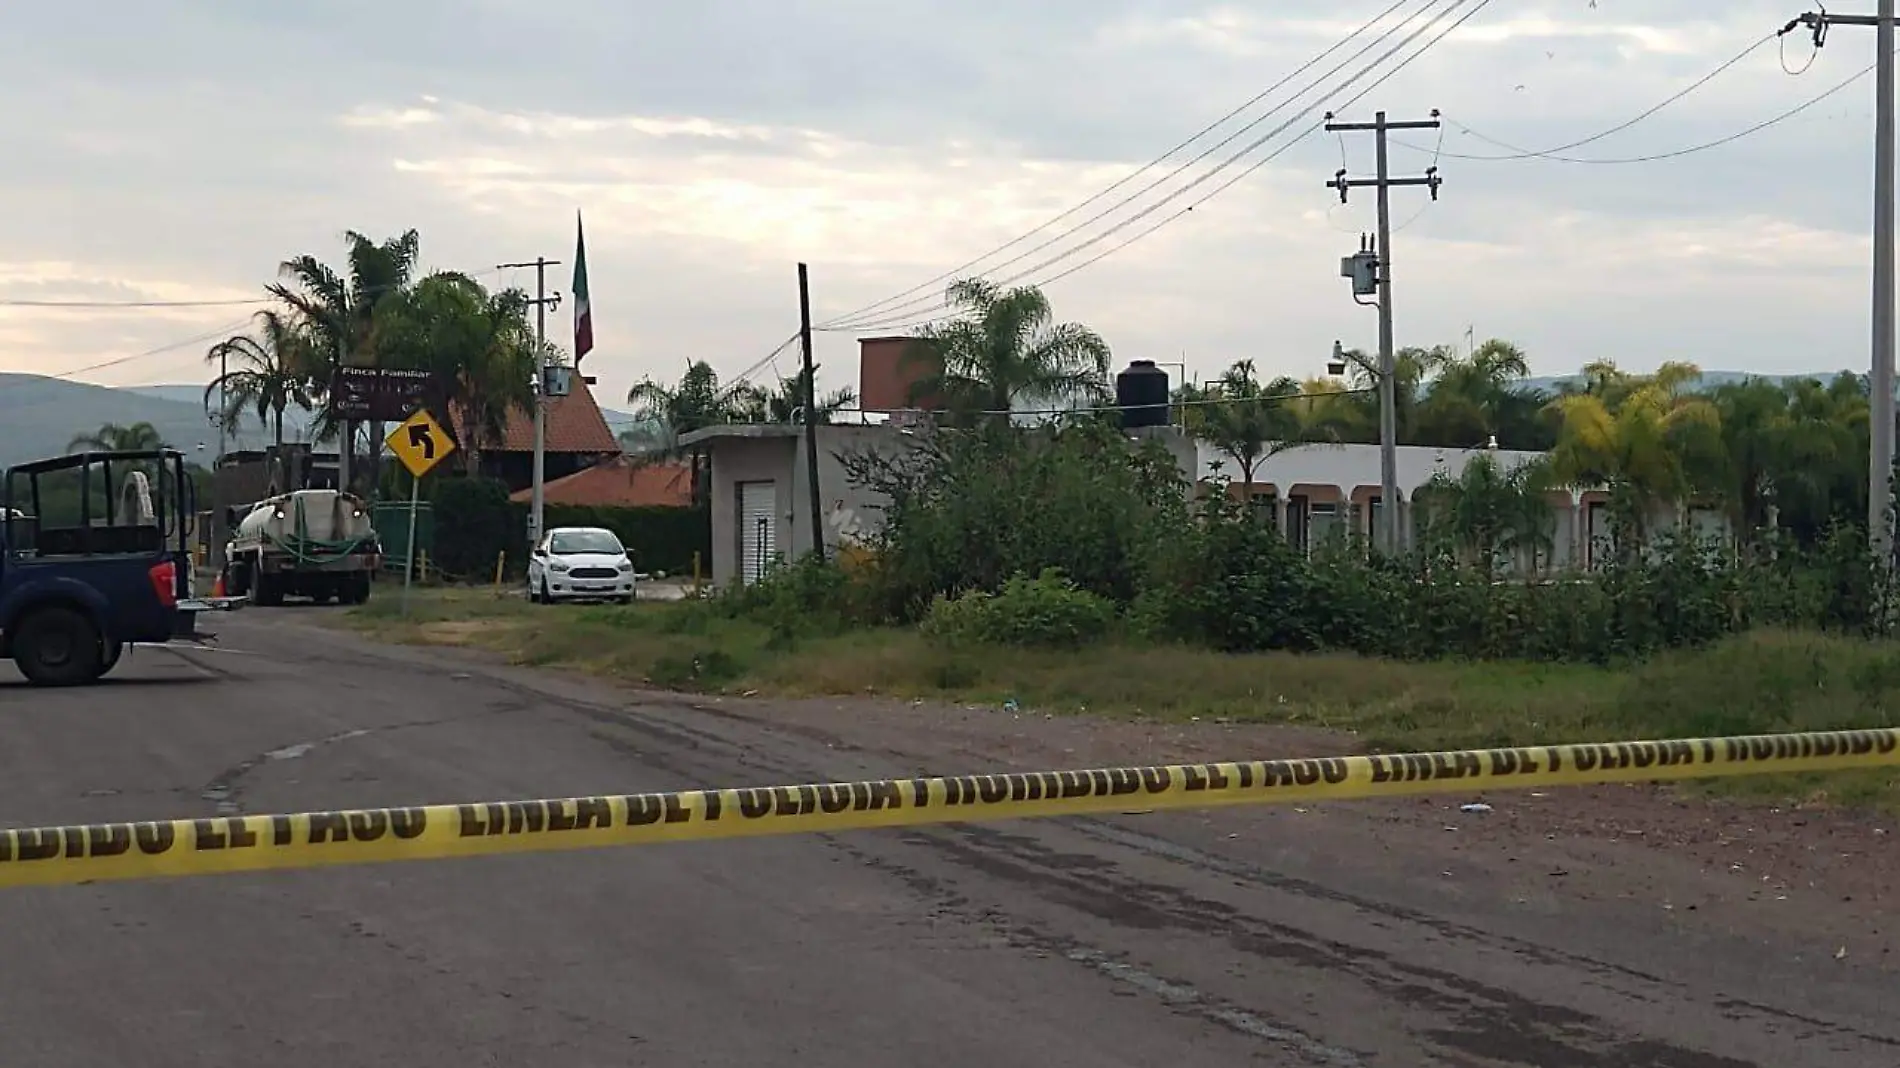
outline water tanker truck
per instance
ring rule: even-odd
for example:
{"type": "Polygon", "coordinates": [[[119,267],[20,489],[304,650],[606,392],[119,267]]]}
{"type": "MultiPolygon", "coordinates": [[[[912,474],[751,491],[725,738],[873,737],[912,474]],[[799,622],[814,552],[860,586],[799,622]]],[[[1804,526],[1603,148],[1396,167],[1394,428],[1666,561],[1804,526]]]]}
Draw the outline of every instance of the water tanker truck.
{"type": "Polygon", "coordinates": [[[355,495],[332,489],[301,489],[266,498],[254,504],[231,509],[227,516],[232,534],[226,546],[226,592],[261,606],[280,605],[286,596],[307,597],[321,604],[333,600],[346,604],[362,604],[369,599],[372,576],[380,564],[380,545],[363,501],[355,495]]]}

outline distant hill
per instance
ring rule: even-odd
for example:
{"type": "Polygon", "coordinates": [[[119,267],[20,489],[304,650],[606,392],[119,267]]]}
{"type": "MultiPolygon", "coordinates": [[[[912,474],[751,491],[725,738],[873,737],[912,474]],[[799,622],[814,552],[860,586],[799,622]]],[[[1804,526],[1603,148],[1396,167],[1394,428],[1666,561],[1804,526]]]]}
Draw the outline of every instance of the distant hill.
{"type": "MultiPolygon", "coordinates": [[[[162,384],[145,386],[123,387],[123,391],[160,399],[180,401],[196,406],[200,404],[204,387],[182,384],[162,384]]],[[[635,426],[638,421],[635,415],[602,407],[602,414],[610,429],[617,435],[635,426]]],[[[286,412],[286,438],[301,435],[308,423],[308,417],[302,413],[286,412]],[[297,429],[293,436],[291,428],[294,423],[297,429]]]]}
{"type": "MultiPolygon", "coordinates": [[[[115,388],[27,374],[0,372],[0,466],[62,454],[74,436],[94,431],[104,424],[152,423],[170,445],[192,453],[203,442],[207,460],[216,453],[218,434],[203,410],[203,385],[173,384],[115,388]]],[[[246,419],[230,448],[256,449],[266,446],[273,438],[252,419],[246,419]]],[[[308,413],[286,411],[285,439],[300,440],[307,434],[308,413]]],[[[630,413],[602,409],[609,427],[617,434],[638,422],[630,413]]]]}
{"type": "MultiPolygon", "coordinates": [[[[1793,374],[1765,374],[1746,372],[1720,371],[1705,371],[1699,380],[1689,388],[1697,392],[1716,389],[1721,386],[1756,378],[1779,383],[1788,380],[1813,377],[1825,383],[1844,373],[1858,374],[1863,372],[1836,371],[1812,372],[1793,374]]],[[[1584,377],[1581,373],[1563,376],[1532,377],[1522,381],[1519,387],[1554,392],[1563,384],[1583,385],[1584,377]]]]}
{"type": "MultiPolygon", "coordinates": [[[[156,426],[167,443],[191,453],[204,442],[207,459],[216,451],[217,433],[197,399],[189,401],[34,375],[0,372],[0,465],[63,454],[74,436],[91,432],[108,423],[127,425],[146,421],[156,426]]],[[[241,429],[236,447],[260,448],[270,439],[253,426],[241,429]]]]}

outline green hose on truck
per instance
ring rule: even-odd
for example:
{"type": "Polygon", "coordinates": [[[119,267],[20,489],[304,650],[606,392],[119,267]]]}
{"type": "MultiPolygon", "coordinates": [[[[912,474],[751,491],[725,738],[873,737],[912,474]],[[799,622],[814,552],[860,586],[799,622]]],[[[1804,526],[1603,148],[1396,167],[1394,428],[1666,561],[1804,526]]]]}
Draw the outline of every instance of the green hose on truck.
{"type": "Polygon", "coordinates": [[[286,597],[305,597],[317,603],[363,604],[370,597],[371,579],[381,562],[381,547],[363,501],[354,495],[331,489],[304,489],[274,496],[229,514],[232,534],[226,548],[226,590],[262,606],[280,605],[286,597]]]}

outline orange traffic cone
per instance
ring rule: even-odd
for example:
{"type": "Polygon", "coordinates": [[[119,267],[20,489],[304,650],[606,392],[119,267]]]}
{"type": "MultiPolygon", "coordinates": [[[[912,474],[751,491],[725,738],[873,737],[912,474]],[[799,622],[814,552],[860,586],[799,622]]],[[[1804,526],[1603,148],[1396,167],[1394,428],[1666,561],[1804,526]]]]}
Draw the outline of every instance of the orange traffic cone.
{"type": "Polygon", "coordinates": [[[221,572],[215,580],[212,592],[212,598],[222,598],[226,596],[225,591],[225,579],[221,572]]]}

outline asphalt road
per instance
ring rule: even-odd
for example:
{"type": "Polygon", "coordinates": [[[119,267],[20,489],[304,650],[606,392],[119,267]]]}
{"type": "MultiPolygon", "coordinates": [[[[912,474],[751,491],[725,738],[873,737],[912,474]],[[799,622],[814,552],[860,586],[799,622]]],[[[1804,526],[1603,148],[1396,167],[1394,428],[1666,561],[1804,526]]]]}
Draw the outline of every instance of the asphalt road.
{"type": "MultiPolygon", "coordinates": [[[[608,851],[0,892],[6,1065],[493,1065],[995,1064],[1020,1065],[1534,1065],[1540,1068],[1782,1068],[1900,1064],[1899,974],[1863,952],[1836,960],[1827,942],[1712,912],[1693,924],[1648,902],[1519,894],[1513,908],[1483,880],[1448,891],[1452,863],[1435,840],[1376,840],[1352,829],[1299,841],[1218,817],[1154,815],[608,851]]],[[[484,664],[466,655],[375,645],[310,626],[310,609],[235,615],[217,651],[138,649],[105,686],[31,692],[0,667],[0,820],[23,825],[565,795],[975,770],[967,752],[907,752],[845,722],[826,730],[775,718],[771,705],[690,702],[484,664]]]]}

